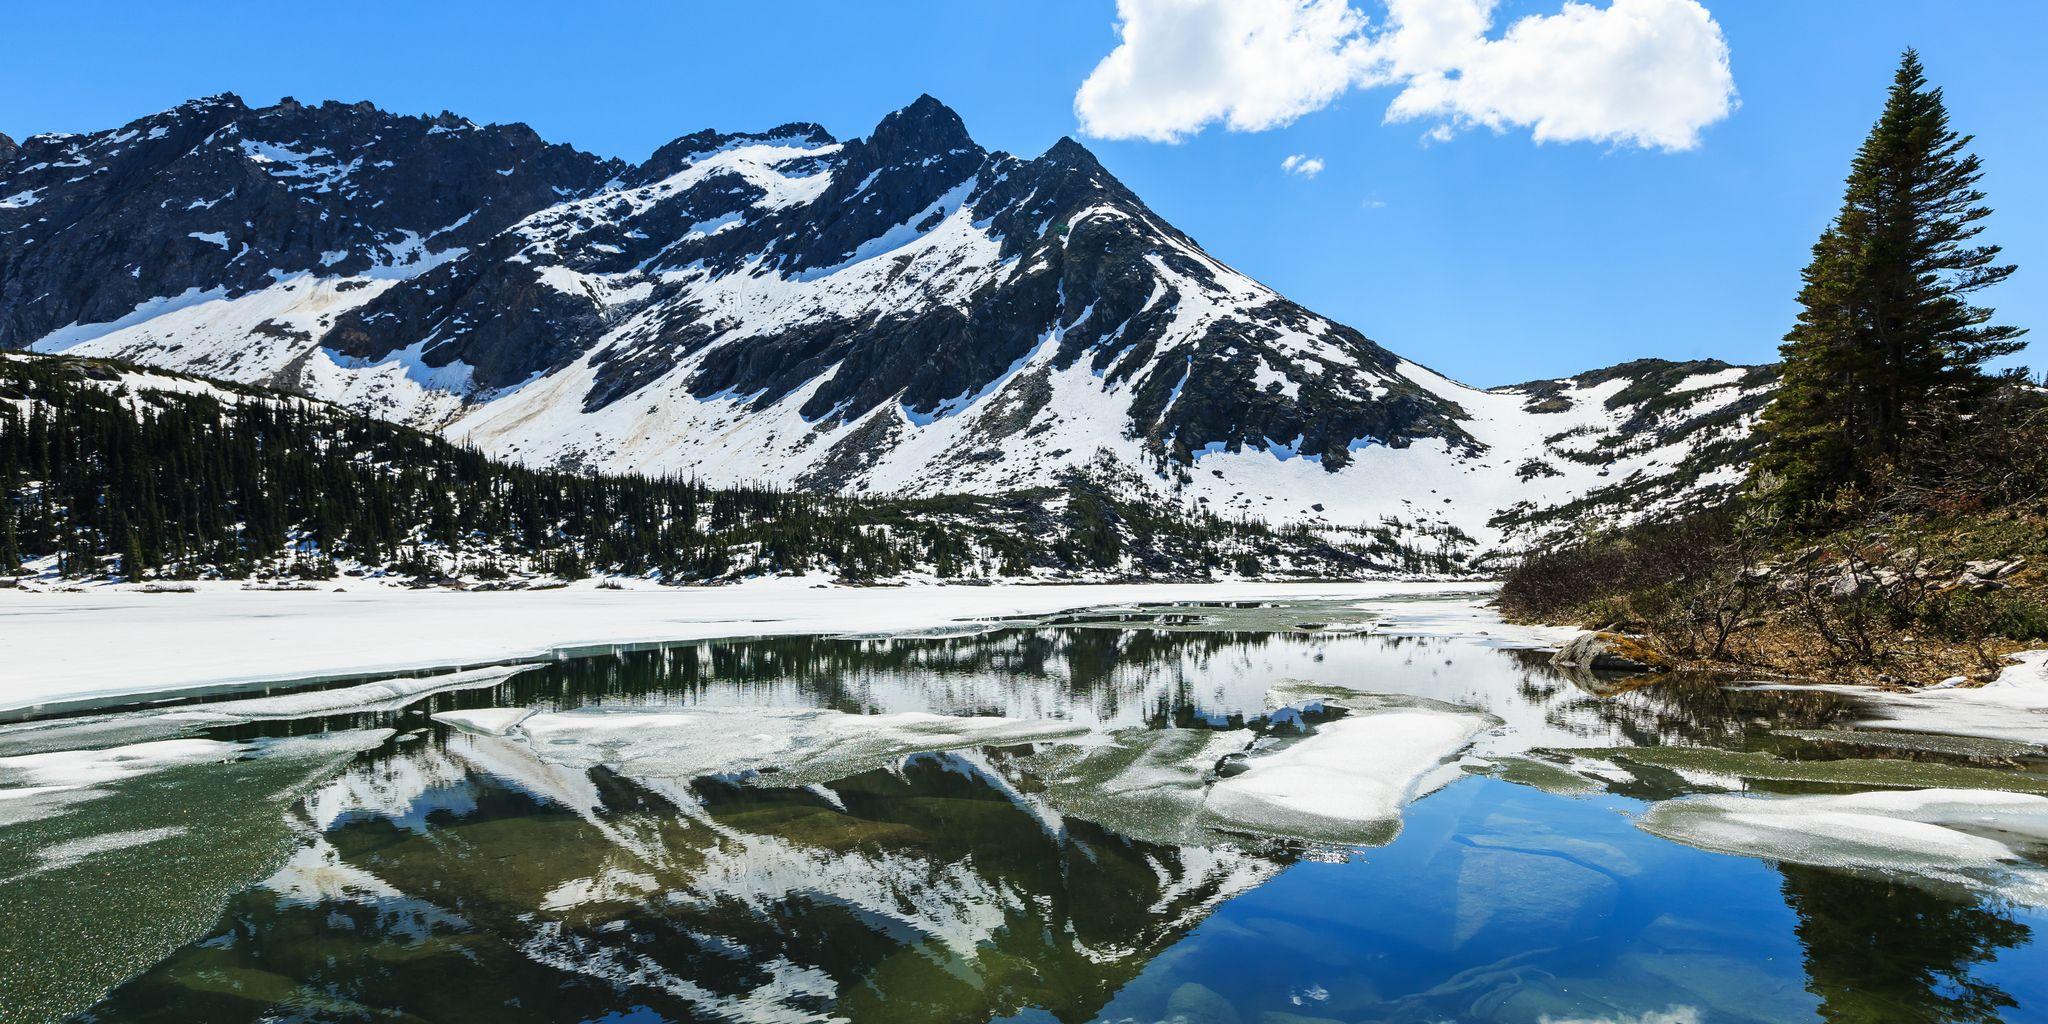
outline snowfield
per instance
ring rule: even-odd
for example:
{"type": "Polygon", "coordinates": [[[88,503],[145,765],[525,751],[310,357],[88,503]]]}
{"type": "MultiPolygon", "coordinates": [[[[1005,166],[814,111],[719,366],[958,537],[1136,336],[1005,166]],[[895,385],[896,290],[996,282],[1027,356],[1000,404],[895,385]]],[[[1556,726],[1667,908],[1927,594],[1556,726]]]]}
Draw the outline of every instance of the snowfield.
{"type": "MultiPolygon", "coordinates": [[[[502,390],[474,388],[466,364],[427,365],[423,342],[375,360],[352,360],[318,344],[327,323],[398,283],[390,277],[346,279],[293,275],[268,288],[231,299],[213,293],[166,298],[119,322],[60,332],[35,344],[34,351],[117,359],[248,383],[285,381],[311,396],[475,445],[494,457],[536,467],[579,465],[604,471],[699,477],[715,484],[797,484],[828,461],[837,444],[865,431],[888,438],[844,491],[879,495],[948,492],[995,494],[1054,483],[1061,472],[1104,454],[1164,486],[1137,436],[1131,436],[1132,402],[1147,378],[1112,383],[1083,360],[1061,370],[1052,362],[1070,325],[1055,328],[1003,375],[926,416],[889,402],[843,422],[818,422],[801,411],[838,368],[832,366],[765,409],[743,394],[693,395],[692,380],[711,349],[684,359],[626,400],[588,410],[583,398],[597,386],[600,366],[659,310],[629,316],[597,346],[559,370],[502,390]],[[1053,395],[1031,430],[1006,433],[994,426],[1039,385],[1053,395]],[[959,459],[989,444],[1001,458],[959,459]]],[[[1621,378],[1558,390],[1562,411],[1534,412],[1524,388],[1480,389],[1403,360],[1400,377],[1466,412],[1460,424],[1484,450],[1475,454],[1430,437],[1398,449],[1360,437],[1349,465],[1334,473],[1281,438],[1245,450],[1200,449],[1177,496],[1216,512],[1284,523],[1375,524],[1388,520],[1462,530],[1486,550],[1514,541],[1491,521],[1519,503],[1547,509],[1568,504],[1603,486],[1676,473],[1703,438],[1688,435],[1607,450],[1598,443],[1621,432],[1637,407],[1607,405],[1632,382],[1621,378]]],[[[893,264],[872,259],[807,282],[741,274],[696,283],[702,299],[758,334],[791,327],[810,317],[865,315],[915,298],[870,278],[893,264]]],[[[970,243],[979,230],[957,213],[906,251],[952,273],[966,266],[1000,269],[970,243]]],[[[1739,368],[1689,376],[1674,389],[1689,400],[1669,421],[1704,415],[1748,395],[1739,368]]],[[[1727,470],[1617,512],[1627,521],[1680,509],[1699,488],[1730,485],[1740,472],[1727,470]]],[[[1247,292],[1233,316],[1280,298],[1219,265],[1218,272],[1247,292]]],[[[1189,316],[1189,331],[1228,311],[1205,307],[1189,316]]],[[[1171,352],[1156,372],[1187,373],[1171,352]]],[[[1745,434],[1753,423],[1746,417],[1731,429],[1745,434]]]]}
{"type": "Polygon", "coordinates": [[[607,590],[588,584],[543,591],[476,592],[398,589],[358,583],[316,592],[243,591],[232,584],[200,584],[193,593],[147,593],[110,588],[64,593],[0,592],[0,718],[109,705],[151,696],[196,696],[279,683],[504,663],[581,647],[789,634],[904,631],[969,621],[1143,602],[1272,600],[1330,598],[1377,601],[1487,590],[1484,584],[1396,582],[1287,584],[994,585],[861,588],[832,585],[819,578],[790,578],[719,587],[607,590]]]}

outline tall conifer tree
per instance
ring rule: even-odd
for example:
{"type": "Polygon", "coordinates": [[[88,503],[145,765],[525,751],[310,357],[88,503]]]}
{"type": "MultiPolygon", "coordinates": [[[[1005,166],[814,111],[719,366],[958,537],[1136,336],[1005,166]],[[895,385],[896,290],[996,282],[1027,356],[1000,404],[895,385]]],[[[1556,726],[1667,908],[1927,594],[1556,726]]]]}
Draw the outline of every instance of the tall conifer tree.
{"type": "Polygon", "coordinates": [[[1940,88],[1930,88],[1917,54],[1909,49],[1903,56],[1881,116],[1859,150],[1847,180],[1843,208],[1814,247],[1800,296],[1801,311],[1783,346],[1784,371],[1780,389],[1761,426],[1765,440],[1754,481],[1769,499],[1790,511],[1809,511],[1849,487],[1868,489],[1899,469],[1902,456],[1917,437],[1952,429],[1993,383],[1982,364],[2020,349],[2020,328],[1991,325],[1993,310],[1969,303],[1968,295],[2006,280],[2016,267],[1998,262],[2000,247],[1975,243],[1990,212],[1977,185],[1982,175],[1979,159],[1967,151],[1972,138],[1952,130],[1940,88]]]}

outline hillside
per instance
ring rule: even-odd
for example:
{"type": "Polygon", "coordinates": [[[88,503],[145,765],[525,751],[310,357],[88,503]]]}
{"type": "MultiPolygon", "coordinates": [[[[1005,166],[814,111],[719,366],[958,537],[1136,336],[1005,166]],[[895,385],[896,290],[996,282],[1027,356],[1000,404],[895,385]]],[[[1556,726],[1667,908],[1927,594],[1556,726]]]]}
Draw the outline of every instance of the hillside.
{"type": "Polygon", "coordinates": [[[330,578],[339,573],[427,583],[499,586],[547,585],[596,573],[641,576],[669,583],[716,582],[768,575],[823,573],[852,581],[990,578],[1068,580],[1344,577],[1394,573],[1458,573],[1465,567],[1443,543],[1417,550],[1389,531],[1316,532],[1179,511],[1107,467],[1071,471],[1055,486],[996,497],[846,498],[759,487],[716,487],[673,477],[600,475],[513,467],[423,432],[274,390],[72,357],[0,354],[0,578],[61,579],[330,578]]]}

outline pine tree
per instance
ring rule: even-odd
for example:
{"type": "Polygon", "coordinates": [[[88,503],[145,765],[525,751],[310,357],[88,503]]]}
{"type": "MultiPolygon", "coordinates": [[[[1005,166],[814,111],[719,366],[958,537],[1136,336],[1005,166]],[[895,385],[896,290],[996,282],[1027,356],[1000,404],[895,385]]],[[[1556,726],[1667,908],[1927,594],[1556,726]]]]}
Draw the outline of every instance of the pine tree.
{"type": "Polygon", "coordinates": [[[144,554],[139,533],[133,529],[128,529],[125,534],[121,560],[121,572],[129,583],[139,582],[148,564],[148,560],[144,554]]]}
{"type": "Polygon", "coordinates": [[[1799,298],[1802,309],[1783,346],[1784,368],[1780,389],[1761,426],[1764,441],[1753,484],[1786,511],[1808,512],[1848,488],[1868,491],[1898,470],[1901,456],[1918,435],[1949,431],[1994,384],[1982,365],[2019,349],[2020,328],[1989,325],[1994,311],[1968,303],[1966,296],[2007,279],[2016,267],[1998,263],[1999,247],[1974,243],[1991,211],[1976,186],[1982,175],[1979,159],[1966,151],[1973,139],[1951,129],[1941,90],[1929,87],[1916,52],[1904,53],[1883,112],[1852,163],[1841,212],[1815,245],[1799,298]]]}
{"type": "MultiPolygon", "coordinates": [[[[19,570],[22,560],[17,529],[13,515],[4,508],[0,508],[0,575],[13,575],[19,570]]],[[[4,501],[4,495],[0,495],[0,501],[4,501]]]]}

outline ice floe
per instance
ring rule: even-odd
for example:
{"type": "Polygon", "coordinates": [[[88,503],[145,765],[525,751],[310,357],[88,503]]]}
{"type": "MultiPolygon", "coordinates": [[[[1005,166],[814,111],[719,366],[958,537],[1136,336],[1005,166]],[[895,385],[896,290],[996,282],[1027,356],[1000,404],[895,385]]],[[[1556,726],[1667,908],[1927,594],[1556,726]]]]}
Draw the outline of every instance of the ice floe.
{"type": "Polygon", "coordinates": [[[2026,743],[2035,747],[2048,748],[2048,649],[2017,654],[1996,680],[1981,687],[1939,685],[1912,692],[1894,692],[1852,685],[1774,683],[1754,684],[1745,688],[1759,690],[1822,690],[1856,697],[1866,704],[1871,716],[1855,724],[1906,733],[1930,733],[2026,743]]]}
{"type": "MultiPolygon", "coordinates": [[[[1107,744],[1043,754],[1034,767],[1045,777],[1051,798],[1062,810],[1154,842],[1197,842],[1203,833],[1243,833],[1335,844],[1380,844],[1398,834],[1401,811],[1414,800],[1463,776],[1455,758],[1498,720],[1481,712],[1425,699],[1344,691],[1344,702],[1309,695],[1281,705],[1263,721],[1302,722],[1308,734],[1291,738],[1244,729],[1131,729],[1109,734],[1107,744]]],[[[1291,683],[1282,692],[1310,691],[1314,684],[1291,683]]]]}
{"type": "Polygon", "coordinates": [[[1246,758],[1244,772],[1217,781],[1211,788],[1204,806],[1211,826],[1337,842],[1383,842],[1398,830],[1400,812],[1408,803],[1459,777],[1459,770],[1448,762],[1494,721],[1483,714],[1459,710],[1419,707],[1388,709],[1320,724],[1310,736],[1290,742],[1273,751],[1246,758]]]}
{"type": "Polygon", "coordinates": [[[536,712],[531,708],[493,708],[435,713],[432,718],[465,732],[490,736],[505,736],[515,727],[536,712]]]}
{"type": "Polygon", "coordinates": [[[1482,645],[1506,649],[1544,649],[1557,647],[1577,634],[1578,630],[1570,627],[1508,623],[1491,606],[1491,593],[1462,600],[1429,600],[1379,599],[1356,604],[1355,609],[1370,612],[1374,617],[1372,633],[1386,636],[1457,638],[1471,640],[1482,645]]]}
{"type": "Polygon", "coordinates": [[[81,787],[116,781],[178,765],[227,760],[240,754],[244,748],[239,744],[207,739],[172,739],[132,744],[104,749],[59,751],[0,758],[0,782],[14,777],[29,785],[39,787],[81,787]]]}
{"type": "Polygon", "coordinates": [[[1638,824],[1652,834],[1718,852],[1820,866],[1873,869],[1959,884],[1998,887],[2012,898],[2037,905],[2048,903],[2048,872],[2026,862],[2021,850],[2048,841],[2048,796],[1980,790],[1930,789],[1787,797],[1751,797],[1715,794],[1686,797],[1657,804],[1642,816],[1638,824]]]}
{"type": "Polygon", "coordinates": [[[70,806],[104,796],[121,783],[174,768],[247,759],[321,759],[344,756],[381,743],[393,734],[390,729],[345,731],[303,737],[263,738],[242,743],[196,738],[158,740],[94,749],[58,750],[0,758],[0,827],[44,818],[70,806]]]}

